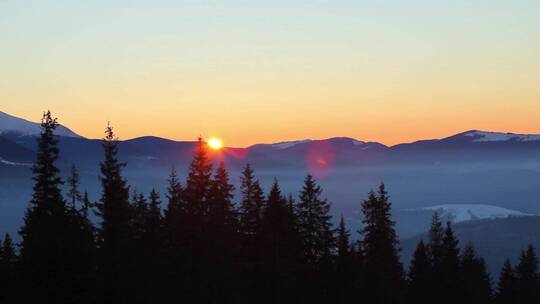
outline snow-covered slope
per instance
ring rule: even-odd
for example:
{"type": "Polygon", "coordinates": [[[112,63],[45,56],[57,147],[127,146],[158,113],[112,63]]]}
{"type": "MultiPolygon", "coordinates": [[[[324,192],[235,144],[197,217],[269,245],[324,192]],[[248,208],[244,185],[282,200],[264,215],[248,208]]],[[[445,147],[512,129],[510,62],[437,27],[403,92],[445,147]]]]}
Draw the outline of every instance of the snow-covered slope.
{"type": "MultiPolygon", "coordinates": [[[[1,111],[0,112],[0,134],[10,132],[19,134],[23,136],[31,136],[40,134],[41,130],[40,125],[41,124],[28,121],[27,120],[15,117],[1,111]]],[[[82,137],[65,127],[60,125],[55,132],[56,135],[70,137],[82,137]]]]}
{"type": "Polygon", "coordinates": [[[473,142],[482,142],[505,141],[523,141],[521,142],[530,141],[540,141],[540,135],[535,134],[533,135],[508,133],[492,132],[481,131],[473,130],[475,131],[470,131],[463,133],[464,136],[471,137],[473,142]]]}
{"type": "Polygon", "coordinates": [[[299,144],[311,142],[313,140],[307,139],[304,140],[290,141],[276,143],[271,145],[273,148],[280,149],[280,150],[290,148],[295,146],[299,144]]]}
{"type": "Polygon", "coordinates": [[[473,220],[489,219],[506,218],[514,216],[530,216],[534,214],[529,214],[518,211],[490,205],[474,204],[445,204],[443,205],[439,205],[421,208],[421,210],[426,210],[438,212],[441,218],[450,220],[455,223],[473,220]]]}

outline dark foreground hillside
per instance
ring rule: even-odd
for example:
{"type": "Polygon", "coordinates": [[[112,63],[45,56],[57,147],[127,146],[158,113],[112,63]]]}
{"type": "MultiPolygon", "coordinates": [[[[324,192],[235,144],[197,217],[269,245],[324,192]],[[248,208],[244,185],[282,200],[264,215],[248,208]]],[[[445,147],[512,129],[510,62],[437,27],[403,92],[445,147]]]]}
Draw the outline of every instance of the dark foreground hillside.
{"type": "MultiPolygon", "coordinates": [[[[496,219],[473,221],[461,223],[454,226],[456,235],[460,241],[462,246],[472,242],[478,252],[486,261],[489,270],[496,278],[506,258],[510,258],[514,265],[519,259],[519,254],[521,250],[526,249],[528,244],[532,244],[536,248],[540,248],[540,216],[526,216],[524,217],[512,217],[504,219],[496,219]]],[[[408,265],[417,244],[420,239],[426,239],[427,233],[402,241],[402,259],[405,264],[408,265]]]]}

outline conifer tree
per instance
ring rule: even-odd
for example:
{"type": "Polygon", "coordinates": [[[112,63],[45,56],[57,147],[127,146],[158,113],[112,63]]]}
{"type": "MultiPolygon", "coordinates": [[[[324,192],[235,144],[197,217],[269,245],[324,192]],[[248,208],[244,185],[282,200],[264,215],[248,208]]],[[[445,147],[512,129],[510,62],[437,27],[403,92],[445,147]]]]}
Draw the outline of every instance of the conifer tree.
{"type": "Polygon", "coordinates": [[[354,276],[358,274],[355,263],[355,253],[350,240],[350,232],[347,228],[343,216],[341,216],[337,232],[336,244],[337,252],[335,270],[335,281],[333,285],[333,295],[332,297],[336,303],[350,303],[354,298],[355,278],[354,276]]]}
{"type": "Polygon", "coordinates": [[[164,224],[165,250],[167,255],[173,256],[180,251],[181,243],[181,230],[186,211],[185,203],[183,197],[183,189],[179,180],[175,169],[173,168],[168,178],[167,197],[168,202],[164,212],[164,224]]]}
{"type": "Polygon", "coordinates": [[[170,302],[176,302],[181,300],[181,294],[185,291],[178,288],[186,285],[184,281],[186,278],[187,261],[186,256],[186,235],[184,226],[187,221],[186,216],[187,216],[185,202],[183,195],[184,190],[181,185],[175,169],[173,168],[168,178],[167,197],[168,202],[164,212],[163,226],[163,238],[162,251],[164,262],[164,284],[165,294],[170,302]]]}
{"type": "Polygon", "coordinates": [[[210,190],[210,198],[208,204],[208,218],[209,224],[213,226],[214,231],[212,233],[213,235],[225,233],[232,234],[236,233],[238,231],[237,224],[237,215],[232,200],[234,196],[233,192],[235,187],[230,182],[228,173],[223,162],[221,162],[216,171],[210,190]]]}
{"type": "Polygon", "coordinates": [[[77,167],[73,164],[71,168],[71,173],[69,177],[67,179],[68,189],[67,198],[68,196],[68,201],[70,208],[75,209],[76,207],[76,203],[82,200],[82,198],[81,194],[78,189],[79,185],[80,176],[77,167]]]}
{"type": "Polygon", "coordinates": [[[406,301],[407,303],[426,304],[433,303],[436,299],[432,297],[431,291],[430,293],[432,272],[431,263],[429,257],[429,250],[422,240],[418,244],[413,255],[410,266],[408,276],[408,287],[406,301]]]}
{"type": "Polygon", "coordinates": [[[459,242],[456,238],[450,221],[448,221],[444,232],[442,243],[442,255],[440,272],[442,283],[441,288],[443,289],[438,291],[443,297],[442,302],[445,303],[455,303],[461,299],[463,295],[461,291],[463,291],[463,287],[460,280],[459,250],[459,242]]]}
{"type": "Polygon", "coordinates": [[[154,189],[152,189],[149,196],[149,205],[147,208],[146,229],[145,227],[146,239],[146,245],[153,255],[157,255],[162,239],[163,218],[160,205],[161,205],[161,201],[158,192],[154,189]]]}
{"type": "Polygon", "coordinates": [[[368,297],[374,303],[393,303],[400,300],[402,290],[403,270],[399,258],[399,244],[394,227],[395,223],[391,219],[391,205],[384,184],[381,184],[377,195],[372,191],[362,205],[362,211],[364,215],[363,223],[364,227],[361,231],[363,238],[362,243],[366,276],[366,290],[369,292],[368,297]]]}
{"type": "Polygon", "coordinates": [[[212,185],[211,177],[212,173],[212,164],[208,156],[207,147],[200,137],[197,143],[194,156],[190,165],[184,196],[186,201],[186,207],[189,217],[192,217],[197,228],[201,229],[203,225],[203,218],[207,213],[209,208],[208,203],[210,193],[210,189],[212,185]]]}
{"type": "Polygon", "coordinates": [[[338,269],[343,268],[339,265],[346,265],[351,253],[350,232],[347,228],[344,219],[343,215],[341,215],[338,229],[337,230],[337,238],[336,242],[337,252],[337,261],[338,269]]]}
{"type": "Polygon", "coordinates": [[[260,238],[262,223],[262,212],[265,198],[263,191],[258,181],[255,177],[251,166],[249,163],[245,165],[240,178],[240,186],[241,200],[238,208],[240,240],[241,241],[239,254],[240,270],[242,274],[242,285],[245,291],[241,293],[245,299],[243,301],[248,303],[257,301],[260,297],[258,285],[260,283],[261,271],[261,245],[260,238]]]}
{"type": "Polygon", "coordinates": [[[205,263],[204,267],[206,274],[204,276],[208,282],[205,294],[209,297],[211,302],[231,303],[234,302],[232,296],[236,294],[239,286],[233,283],[237,280],[236,272],[237,265],[233,264],[234,258],[237,254],[238,244],[238,228],[237,215],[232,201],[233,197],[234,186],[230,183],[228,173],[222,161],[217,168],[212,181],[208,203],[208,213],[206,217],[208,239],[205,248],[205,263]]]}
{"type": "Polygon", "coordinates": [[[96,267],[95,228],[88,215],[88,211],[91,207],[87,192],[83,197],[80,193],[79,188],[79,174],[75,165],[72,165],[70,177],[68,175],[68,192],[67,194],[68,200],[66,205],[69,227],[66,227],[66,232],[70,241],[72,251],[71,255],[78,261],[74,265],[74,272],[77,277],[72,279],[72,290],[75,293],[74,300],[80,303],[93,303],[96,299],[95,291],[96,285],[96,267]]]}
{"type": "Polygon", "coordinates": [[[485,262],[483,258],[477,255],[471,243],[464,247],[460,262],[460,278],[463,284],[461,303],[482,304],[490,303],[492,294],[491,283],[491,278],[487,272],[485,262]]]}
{"type": "Polygon", "coordinates": [[[240,223],[240,230],[244,236],[254,236],[259,231],[261,224],[261,217],[264,198],[264,194],[258,181],[254,178],[253,170],[249,163],[243,169],[240,188],[242,197],[239,209],[240,223]]]}
{"type": "Polygon", "coordinates": [[[209,158],[206,145],[200,137],[196,145],[194,156],[190,165],[185,188],[183,192],[183,197],[185,201],[185,211],[182,220],[182,240],[184,249],[183,263],[186,267],[186,275],[188,279],[185,285],[187,289],[186,293],[193,295],[193,301],[200,301],[204,294],[209,278],[205,276],[206,269],[205,262],[209,237],[208,232],[207,219],[212,182],[212,164],[209,158]]]}
{"type": "Polygon", "coordinates": [[[166,228],[167,227],[173,231],[176,229],[172,227],[178,227],[180,219],[185,209],[182,196],[183,189],[177,175],[176,170],[172,168],[168,179],[167,196],[168,201],[167,206],[164,213],[165,214],[164,219],[166,228]]]}
{"type": "Polygon", "coordinates": [[[18,284],[18,280],[16,269],[16,264],[18,259],[11,236],[7,233],[6,233],[3,241],[0,240],[0,303],[10,303],[15,302],[15,298],[20,296],[17,293],[18,284]]]}
{"type": "Polygon", "coordinates": [[[147,245],[145,242],[147,224],[148,212],[148,204],[146,199],[143,193],[140,193],[135,190],[132,193],[131,203],[131,207],[130,228],[132,238],[134,242],[134,246],[138,249],[138,254],[147,245]]]}
{"type": "Polygon", "coordinates": [[[441,271],[441,267],[442,259],[444,255],[443,241],[444,233],[444,229],[441,221],[439,216],[437,212],[435,212],[432,218],[432,220],[428,235],[429,240],[427,245],[429,257],[434,269],[435,279],[439,279],[437,277],[441,271]]]}
{"type": "Polygon", "coordinates": [[[38,141],[36,161],[32,169],[34,176],[33,194],[24,218],[24,224],[19,232],[22,238],[21,247],[21,269],[24,282],[28,286],[32,286],[33,291],[22,295],[29,301],[39,299],[51,302],[61,302],[72,296],[64,289],[71,284],[73,274],[74,256],[71,256],[70,239],[65,227],[70,227],[65,202],[62,196],[60,187],[63,183],[59,175],[59,170],[55,163],[59,158],[58,139],[53,133],[58,125],[57,121],[48,110],[43,116],[41,126],[42,130],[38,141]]]}
{"type": "Polygon", "coordinates": [[[262,263],[264,268],[263,272],[264,286],[262,299],[267,303],[279,303],[292,301],[298,297],[297,281],[298,265],[301,256],[300,252],[298,235],[293,223],[291,221],[290,210],[286,200],[282,195],[277,180],[275,180],[268,195],[263,211],[263,219],[260,236],[261,242],[262,263]]]}
{"type": "Polygon", "coordinates": [[[131,207],[129,201],[129,189],[122,175],[122,170],[126,164],[118,161],[118,142],[112,127],[108,125],[105,132],[105,137],[103,141],[104,159],[101,163],[101,200],[97,203],[98,213],[101,218],[101,226],[99,232],[99,242],[102,260],[101,268],[103,299],[103,303],[121,303],[128,300],[130,280],[133,272],[130,256],[132,244],[131,217],[131,207]]]}
{"type": "Polygon", "coordinates": [[[512,304],[518,297],[517,283],[518,283],[517,279],[516,274],[509,259],[506,259],[500,274],[495,297],[494,303],[499,304],[512,304]]]}
{"type": "Polygon", "coordinates": [[[429,261],[431,265],[431,275],[430,288],[425,290],[426,296],[429,299],[434,299],[445,292],[446,288],[445,286],[442,262],[444,255],[444,248],[443,244],[444,232],[444,228],[438,213],[436,211],[433,216],[428,234],[428,239],[427,248],[429,261]]]}
{"type": "Polygon", "coordinates": [[[538,271],[538,259],[533,246],[529,245],[526,250],[522,251],[519,263],[516,268],[518,283],[517,287],[518,289],[518,296],[517,301],[520,303],[538,303],[540,300],[540,277],[538,271]]]}
{"type": "Polygon", "coordinates": [[[335,244],[334,240],[331,220],[331,216],[329,215],[330,205],[327,200],[322,198],[322,189],[315,181],[311,175],[307,175],[304,182],[303,188],[299,196],[300,200],[297,206],[297,215],[299,232],[303,242],[304,254],[307,259],[308,263],[317,263],[321,258],[330,256],[335,244]]]}

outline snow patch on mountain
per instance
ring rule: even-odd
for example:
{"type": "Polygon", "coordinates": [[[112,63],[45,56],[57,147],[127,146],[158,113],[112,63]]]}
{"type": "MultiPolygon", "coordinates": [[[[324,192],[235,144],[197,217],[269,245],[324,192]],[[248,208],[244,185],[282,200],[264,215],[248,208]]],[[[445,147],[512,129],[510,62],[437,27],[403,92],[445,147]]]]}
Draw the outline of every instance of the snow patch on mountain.
{"type": "Polygon", "coordinates": [[[540,141],[540,135],[528,135],[524,134],[504,133],[497,132],[475,131],[471,131],[464,134],[466,136],[473,137],[473,142],[482,142],[505,141],[511,141],[509,140],[526,142],[527,141],[540,141]]]}
{"type": "Polygon", "coordinates": [[[421,208],[421,210],[425,210],[438,212],[441,218],[450,220],[455,223],[474,220],[507,218],[514,216],[532,216],[533,214],[524,213],[519,211],[504,208],[490,205],[476,204],[445,204],[443,205],[439,205],[421,208]]]}
{"type": "MultiPolygon", "coordinates": [[[[27,120],[15,117],[4,112],[0,111],[0,134],[5,133],[16,133],[22,136],[33,136],[41,134],[41,127],[39,123],[35,123],[27,120]]],[[[79,138],[80,136],[69,129],[59,124],[54,133],[59,136],[71,137],[75,137],[79,138]]]]}
{"type": "Polygon", "coordinates": [[[351,139],[352,144],[355,145],[364,145],[365,143],[365,142],[354,139],[351,139]]]}
{"type": "Polygon", "coordinates": [[[306,140],[290,141],[276,143],[271,145],[274,148],[279,149],[281,150],[290,148],[295,146],[299,144],[311,142],[313,140],[307,139],[306,140]]]}
{"type": "Polygon", "coordinates": [[[0,163],[7,165],[14,166],[24,166],[29,167],[33,165],[30,163],[26,163],[14,162],[6,160],[0,157],[0,163]]]}

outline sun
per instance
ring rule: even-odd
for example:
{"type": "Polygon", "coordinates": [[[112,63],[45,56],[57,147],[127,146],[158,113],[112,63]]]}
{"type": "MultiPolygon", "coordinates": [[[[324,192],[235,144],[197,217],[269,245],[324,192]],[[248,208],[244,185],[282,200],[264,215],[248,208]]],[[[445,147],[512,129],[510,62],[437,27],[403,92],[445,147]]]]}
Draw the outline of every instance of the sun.
{"type": "Polygon", "coordinates": [[[223,142],[219,138],[213,137],[207,141],[208,146],[212,149],[215,150],[220,150],[222,147],[223,149],[223,142]]]}

